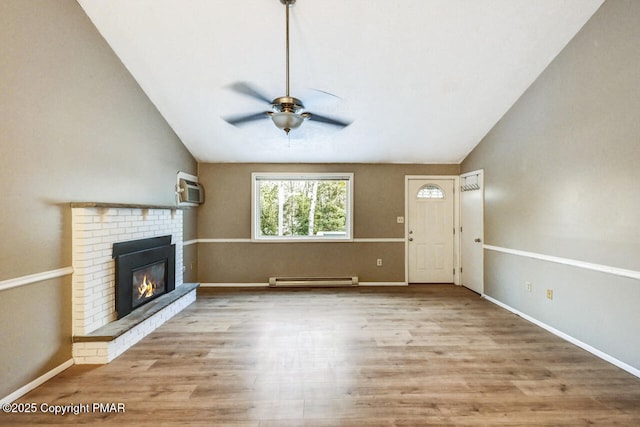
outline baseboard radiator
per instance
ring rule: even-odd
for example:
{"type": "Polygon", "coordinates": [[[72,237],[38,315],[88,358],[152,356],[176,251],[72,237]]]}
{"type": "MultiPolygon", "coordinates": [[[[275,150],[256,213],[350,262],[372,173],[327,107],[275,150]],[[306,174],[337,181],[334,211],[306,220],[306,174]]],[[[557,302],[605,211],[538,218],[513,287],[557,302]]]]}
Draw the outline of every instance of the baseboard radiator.
{"type": "Polygon", "coordinates": [[[337,276],[335,277],[269,277],[269,287],[335,287],[358,286],[358,276],[337,276]]]}

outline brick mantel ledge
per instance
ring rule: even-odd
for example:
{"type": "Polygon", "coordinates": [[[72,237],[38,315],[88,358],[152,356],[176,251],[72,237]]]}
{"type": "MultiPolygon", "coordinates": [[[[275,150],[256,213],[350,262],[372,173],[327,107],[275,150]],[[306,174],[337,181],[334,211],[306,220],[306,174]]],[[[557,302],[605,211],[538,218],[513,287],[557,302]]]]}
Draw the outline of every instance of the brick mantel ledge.
{"type": "Polygon", "coordinates": [[[191,206],[165,205],[156,205],[134,204],[120,203],[98,202],[71,202],[70,204],[71,208],[115,208],[150,209],[161,209],[178,210],[182,210],[191,208],[191,206]]]}

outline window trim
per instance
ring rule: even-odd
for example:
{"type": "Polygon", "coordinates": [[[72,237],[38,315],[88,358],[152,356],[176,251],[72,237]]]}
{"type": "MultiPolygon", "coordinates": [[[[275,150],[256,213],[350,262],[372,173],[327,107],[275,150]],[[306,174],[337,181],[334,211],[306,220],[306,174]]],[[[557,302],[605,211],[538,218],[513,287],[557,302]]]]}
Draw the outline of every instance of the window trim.
{"type": "Polygon", "coordinates": [[[351,172],[253,172],[251,178],[251,241],[254,242],[323,242],[353,242],[353,224],[354,174],[351,172]],[[347,181],[346,216],[347,216],[346,231],[346,236],[318,236],[314,237],[306,236],[261,236],[259,232],[260,228],[260,215],[259,211],[260,203],[260,197],[256,183],[260,180],[280,180],[295,179],[304,179],[308,180],[315,179],[321,180],[325,179],[329,180],[342,179],[347,181]]]}

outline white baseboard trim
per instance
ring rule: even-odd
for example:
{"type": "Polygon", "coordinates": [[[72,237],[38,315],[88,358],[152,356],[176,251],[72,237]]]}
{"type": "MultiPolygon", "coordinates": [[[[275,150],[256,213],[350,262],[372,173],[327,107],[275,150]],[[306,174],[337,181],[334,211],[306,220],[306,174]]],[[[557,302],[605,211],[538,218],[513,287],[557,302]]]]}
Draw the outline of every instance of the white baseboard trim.
{"type": "Polygon", "coordinates": [[[391,286],[407,286],[409,285],[405,282],[359,282],[359,286],[364,287],[372,287],[391,286]]]}
{"type": "Polygon", "coordinates": [[[605,353],[583,342],[536,319],[485,294],[481,297],[505,309],[534,324],[571,343],[620,368],[639,378],[640,378],[640,370],[605,353]]]}
{"type": "Polygon", "coordinates": [[[0,281],[0,291],[9,289],[34,283],[70,275],[75,271],[72,266],[62,268],[33,274],[16,278],[0,281]]]}
{"type": "Polygon", "coordinates": [[[269,282],[261,283],[216,283],[218,282],[210,283],[204,283],[200,282],[200,288],[225,288],[229,287],[236,288],[240,287],[247,288],[260,288],[269,286],[269,282]]]}
{"type": "Polygon", "coordinates": [[[489,250],[514,255],[541,260],[572,266],[592,270],[624,277],[640,280],[640,271],[626,269],[605,265],[559,257],[520,250],[488,245],[483,245],[483,248],[489,250]]]}
{"type": "Polygon", "coordinates": [[[0,400],[0,405],[4,404],[11,403],[44,383],[60,373],[70,367],[74,364],[73,359],[69,359],[69,360],[55,368],[32,381],[14,392],[5,397],[0,400]]]}
{"type": "MultiPolygon", "coordinates": [[[[269,283],[200,283],[200,288],[239,288],[237,287],[246,288],[256,288],[269,287],[269,283]]],[[[407,286],[407,282],[359,282],[358,286],[362,287],[387,286],[407,286]]]]}

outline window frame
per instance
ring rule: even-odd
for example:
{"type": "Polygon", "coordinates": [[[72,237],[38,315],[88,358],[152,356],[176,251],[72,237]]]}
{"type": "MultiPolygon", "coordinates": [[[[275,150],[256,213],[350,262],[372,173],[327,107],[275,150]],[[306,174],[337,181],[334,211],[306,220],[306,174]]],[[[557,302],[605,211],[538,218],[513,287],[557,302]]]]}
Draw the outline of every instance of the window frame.
{"type": "Polygon", "coordinates": [[[354,174],[350,172],[253,172],[251,178],[251,242],[349,242],[353,241],[353,224],[354,174]],[[292,180],[290,179],[307,180],[334,180],[339,179],[347,181],[346,210],[346,236],[262,236],[260,232],[260,197],[257,182],[261,180],[292,180]]]}

